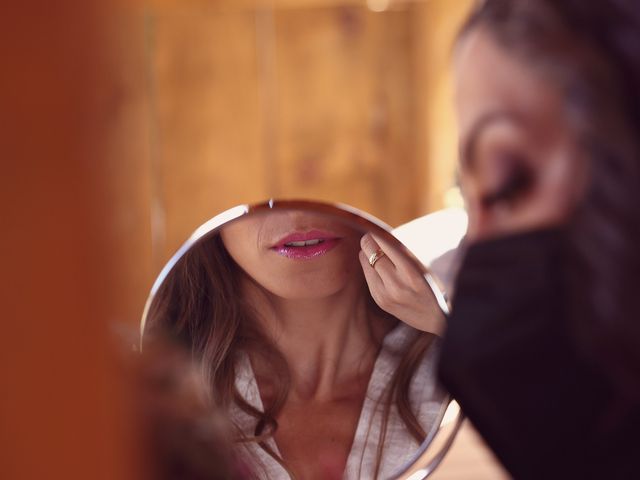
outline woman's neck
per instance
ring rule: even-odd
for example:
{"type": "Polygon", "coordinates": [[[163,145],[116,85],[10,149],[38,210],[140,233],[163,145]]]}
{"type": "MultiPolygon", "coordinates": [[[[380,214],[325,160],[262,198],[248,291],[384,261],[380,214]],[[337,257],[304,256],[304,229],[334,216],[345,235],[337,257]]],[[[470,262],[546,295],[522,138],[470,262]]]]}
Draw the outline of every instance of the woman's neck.
{"type": "MultiPolygon", "coordinates": [[[[364,285],[351,285],[330,296],[323,298],[290,300],[274,297],[264,292],[255,292],[251,297],[263,328],[288,363],[291,375],[291,384],[288,402],[331,401],[351,394],[351,390],[362,391],[362,382],[367,383],[382,339],[392,326],[389,319],[373,312],[369,304],[364,285]]],[[[268,390],[269,379],[273,372],[267,371],[256,361],[253,367],[262,390],[268,390]]]]}

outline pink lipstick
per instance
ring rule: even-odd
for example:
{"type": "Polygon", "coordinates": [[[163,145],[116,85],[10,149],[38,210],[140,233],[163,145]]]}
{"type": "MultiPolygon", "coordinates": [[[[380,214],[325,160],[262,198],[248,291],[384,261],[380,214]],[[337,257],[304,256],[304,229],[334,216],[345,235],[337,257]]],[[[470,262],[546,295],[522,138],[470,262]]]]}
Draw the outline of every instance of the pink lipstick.
{"type": "Polygon", "coordinates": [[[296,232],[288,235],[281,239],[271,248],[277,253],[288,258],[298,260],[306,260],[322,256],[334,248],[341,238],[331,233],[314,230],[306,232],[296,232]]]}

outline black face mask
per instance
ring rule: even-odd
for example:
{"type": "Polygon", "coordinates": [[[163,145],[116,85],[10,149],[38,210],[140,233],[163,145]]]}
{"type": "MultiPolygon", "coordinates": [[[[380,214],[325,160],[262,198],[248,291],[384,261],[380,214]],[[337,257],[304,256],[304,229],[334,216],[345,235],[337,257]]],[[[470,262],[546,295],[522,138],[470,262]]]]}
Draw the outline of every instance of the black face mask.
{"type": "MultiPolygon", "coordinates": [[[[477,243],[467,248],[457,277],[452,310],[444,340],[440,363],[441,380],[509,471],[517,478],[552,478],[578,478],[582,472],[591,479],[596,471],[591,463],[583,461],[591,453],[597,458],[599,449],[612,448],[607,442],[622,450],[626,449],[629,435],[640,427],[640,415],[633,409],[624,411],[618,408],[608,372],[590,355],[589,342],[580,336],[590,329],[577,329],[578,322],[587,322],[590,309],[575,260],[568,234],[558,228],[529,232],[477,243]]],[[[640,448],[640,439],[629,444],[640,448]]]]}

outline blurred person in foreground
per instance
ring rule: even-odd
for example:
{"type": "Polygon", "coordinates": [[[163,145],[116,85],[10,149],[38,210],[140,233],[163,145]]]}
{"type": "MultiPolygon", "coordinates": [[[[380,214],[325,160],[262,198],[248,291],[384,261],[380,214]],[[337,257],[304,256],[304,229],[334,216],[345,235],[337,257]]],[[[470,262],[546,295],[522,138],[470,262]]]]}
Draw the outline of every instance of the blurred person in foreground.
{"type": "Polygon", "coordinates": [[[235,455],[232,444],[233,432],[225,417],[212,404],[204,381],[187,351],[166,335],[157,335],[153,338],[145,341],[145,347],[142,353],[129,359],[130,377],[133,383],[136,419],[139,427],[140,450],[146,480],[248,480],[254,477],[246,465],[235,455]]]}
{"type": "MultiPolygon", "coordinates": [[[[640,0],[489,0],[479,3],[461,32],[455,48],[456,104],[460,135],[460,174],[470,219],[465,256],[456,282],[452,315],[447,325],[440,365],[441,379],[509,472],[516,478],[638,478],[640,444],[640,166],[640,0]]],[[[403,319],[418,327],[420,316],[417,308],[403,319]]],[[[387,299],[386,309],[402,302],[387,299]]]]}

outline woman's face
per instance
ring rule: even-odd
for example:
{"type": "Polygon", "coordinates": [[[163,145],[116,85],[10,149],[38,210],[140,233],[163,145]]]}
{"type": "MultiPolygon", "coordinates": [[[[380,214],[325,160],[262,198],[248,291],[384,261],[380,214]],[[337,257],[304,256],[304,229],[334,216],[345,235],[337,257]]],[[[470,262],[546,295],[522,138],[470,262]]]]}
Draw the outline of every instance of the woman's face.
{"type": "Polygon", "coordinates": [[[242,218],[221,229],[221,237],[228,252],[245,273],[270,293],[285,299],[307,299],[327,297],[340,291],[347,285],[354,282],[363,283],[361,267],[358,260],[360,233],[329,216],[313,212],[293,210],[253,214],[242,218]]]}
{"type": "Polygon", "coordinates": [[[474,239],[560,224],[567,219],[584,190],[586,168],[575,139],[567,122],[560,87],[553,84],[532,67],[498,44],[488,32],[480,26],[464,36],[456,50],[455,63],[456,111],[460,136],[460,168],[462,188],[468,204],[470,216],[469,237],[474,239]]]}

